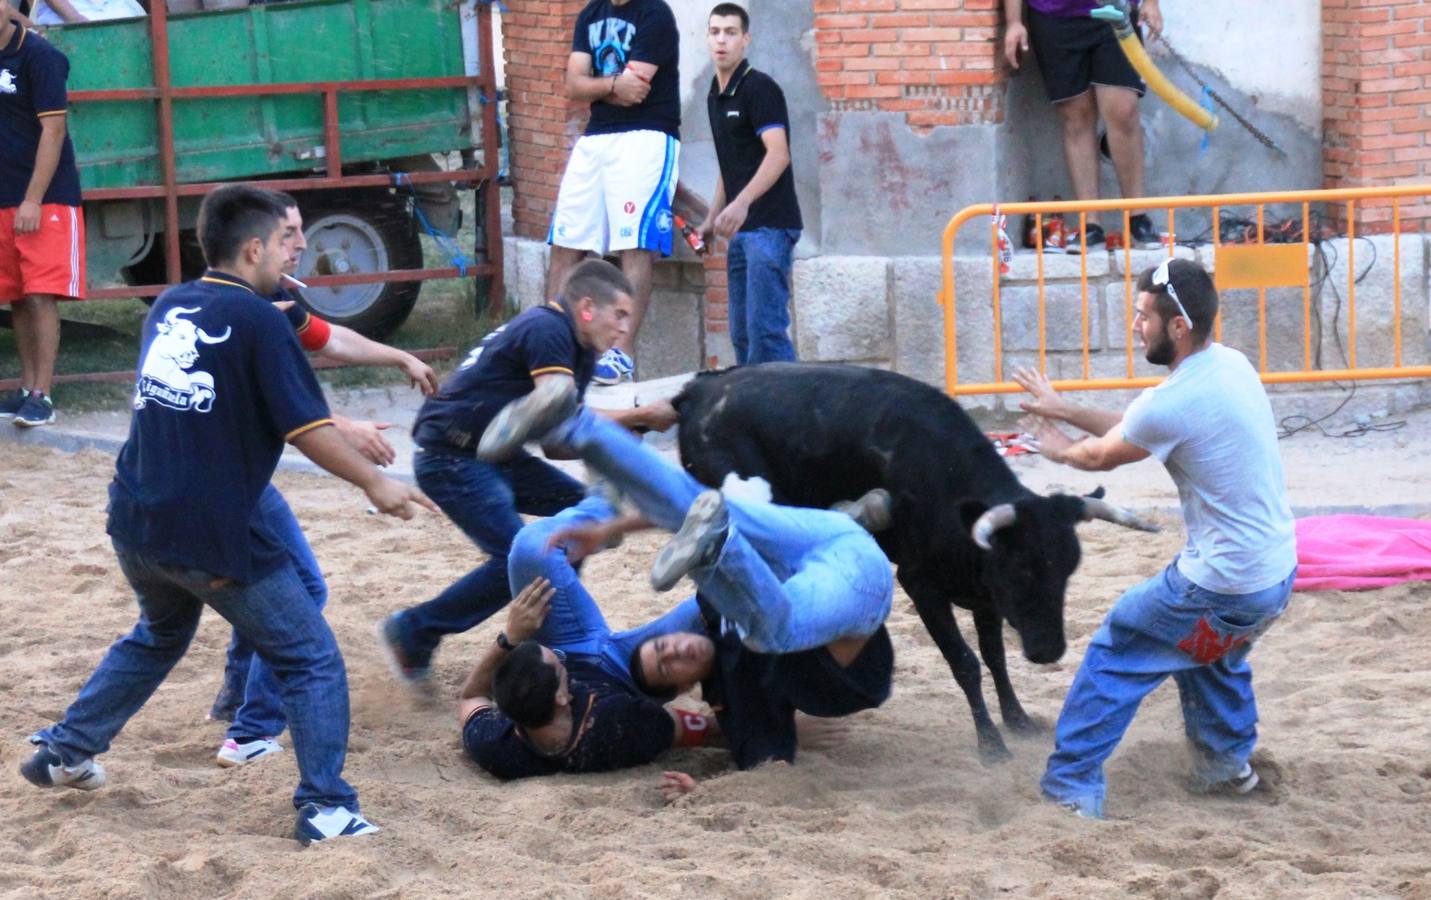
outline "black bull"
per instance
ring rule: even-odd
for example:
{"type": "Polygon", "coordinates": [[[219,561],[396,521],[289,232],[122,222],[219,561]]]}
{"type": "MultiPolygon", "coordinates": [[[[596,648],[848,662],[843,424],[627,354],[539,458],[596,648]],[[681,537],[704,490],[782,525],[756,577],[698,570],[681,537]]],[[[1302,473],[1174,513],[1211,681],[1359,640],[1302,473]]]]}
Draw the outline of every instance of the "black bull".
{"type": "Polygon", "coordinates": [[[934,388],[901,375],[861,367],[776,363],[697,375],[673,401],[679,415],[679,445],[683,466],[700,482],[718,487],[728,473],[768,480],[777,503],[823,508],[882,486],[892,495],[893,522],[875,537],[897,568],[898,578],[968,699],[976,728],[980,758],[989,763],[1010,755],[983,699],[979,661],[961,635],[951,608],[956,605],[972,612],[981,656],[992,675],[1004,724],[1018,733],[1040,730],[1019,703],[1007,673],[1002,628],[1005,620],[1019,633],[1026,658],[1037,663],[1055,662],[1065,651],[1063,609],[1066,584],[1081,558],[1075,524],[1094,517],[1134,527],[1147,526],[1096,497],[1040,496],[1023,487],[971,418],[955,402],[934,388]]]}

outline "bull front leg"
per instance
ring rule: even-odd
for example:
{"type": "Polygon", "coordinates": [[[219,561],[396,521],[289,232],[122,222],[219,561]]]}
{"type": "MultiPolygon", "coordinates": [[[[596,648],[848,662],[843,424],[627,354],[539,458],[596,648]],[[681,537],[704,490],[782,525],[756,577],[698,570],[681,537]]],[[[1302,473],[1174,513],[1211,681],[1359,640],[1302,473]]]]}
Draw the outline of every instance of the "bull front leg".
{"type": "Polygon", "coordinates": [[[1002,617],[995,611],[985,609],[972,612],[978,639],[979,653],[990,672],[995,686],[1003,722],[1010,730],[1023,735],[1035,735],[1043,733],[1046,729],[1044,725],[1026,713],[1018,700],[1007,671],[1002,617]]]}
{"type": "Polygon", "coordinates": [[[922,593],[906,585],[917,610],[928,631],[948,663],[954,678],[966,695],[975,726],[980,762],[986,766],[1004,762],[1012,757],[986,706],[981,687],[981,667],[979,659],[962,637],[953,613],[951,600],[939,593],[926,590],[922,593]]]}

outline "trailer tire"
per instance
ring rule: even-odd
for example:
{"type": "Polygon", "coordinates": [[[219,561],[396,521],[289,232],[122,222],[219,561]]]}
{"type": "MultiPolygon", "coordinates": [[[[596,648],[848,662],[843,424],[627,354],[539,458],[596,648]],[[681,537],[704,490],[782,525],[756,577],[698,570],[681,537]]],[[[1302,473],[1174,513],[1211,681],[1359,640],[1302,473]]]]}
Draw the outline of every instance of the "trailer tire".
{"type": "MultiPolygon", "coordinates": [[[[297,277],[304,280],[305,275],[336,275],[423,268],[423,249],[405,198],[389,194],[324,197],[321,192],[314,192],[301,199],[305,214],[305,234],[308,246],[299,265],[297,277]]],[[[406,320],[419,296],[421,281],[310,287],[297,292],[304,308],[331,323],[347,326],[372,339],[380,340],[391,334],[406,320]]]]}

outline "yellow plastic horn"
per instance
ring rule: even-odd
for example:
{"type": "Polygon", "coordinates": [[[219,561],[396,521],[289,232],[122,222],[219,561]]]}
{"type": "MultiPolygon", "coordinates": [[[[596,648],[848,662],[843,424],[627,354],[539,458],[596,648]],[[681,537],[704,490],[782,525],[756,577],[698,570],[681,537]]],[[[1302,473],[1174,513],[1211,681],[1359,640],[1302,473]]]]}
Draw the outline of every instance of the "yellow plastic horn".
{"type": "Polygon", "coordinates": [[[1204,130],[1212,132],[1218,125],[1218,117],[1195,102],[1172,84],[1150,58],[1133,28],[1125,0],[1112,0],[1112,2],[1091,12],[1092,17],[1108,21],[1112,24],[1121,50],[1148,87],[1177,112],[1204,130]]]}

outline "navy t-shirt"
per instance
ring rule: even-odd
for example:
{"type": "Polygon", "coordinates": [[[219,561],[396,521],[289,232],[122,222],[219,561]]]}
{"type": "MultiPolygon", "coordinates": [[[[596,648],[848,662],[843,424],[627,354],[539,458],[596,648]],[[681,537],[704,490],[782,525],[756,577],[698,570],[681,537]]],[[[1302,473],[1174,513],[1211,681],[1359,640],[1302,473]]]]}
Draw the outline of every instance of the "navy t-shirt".
{"type": "Polygon", "coordinates": [[[596,359],[595,353],[581,345],[569,314],[561,304],[549,303],[522,313],[483,338],[458,368],[421,407],[413,427],[414,442],[426,449],[468,451],[475,447],[487,425],[506,404],[533,391],[536,376],[561,372],[574,376],[579,396],[583,396],[592,376],[596,359]]]}
{"type": "Polygon", "coordinates": [[[255,515],[258,498],[271,479],[286,441],[332,421],[322,391],[286,317],[238,277],[210,271],[200,279],[168,290],[157,299],[144,322],[138,375],[129,437],[121,450],[110,492],[108,531],[118,544],[167,564],[197,569],[248,584],[273,572],[288,556],[280,541],[255,515]]]}
{"type": "Polygon", "coordinates": [[[493,706],[474,711],[463,727],[463,745],[468,756],[489,773],[504,780],[571,772],[601,772],[647,764],[671,748],[676,729],[672,717],[661,704],[635,693],[596,664],[572,655],[567,660],[573,722],[572,741],[559,753],[551,756],[537,750],[512,720],[493,706]]]}
{"type": "MultiPolygon", "coordinates": [[[[39,35],[16,26],[12,39],[0,51],[0,208],[18,207],[23,201],[33,173],[41,132],[41,118],[66,115],[68,106],[66,84],[69,68],[68,58],[39,35]]],[[[41,202],[77,206],[81,204],[80,182],[72,142],[66,133],[57,168],[41,202]]]]}
{"type": "Polygon", "coordinates": [[[632,0],[619,6],[608,0],[592,0],[577,17],[571,51],[590,55],[592,59],[591,77],[608,79],[622,72],[631,60],[658,66],[646,99],[638,105],[630,107],[618,106],[599,100],[592,103],[586,134],[593,135],[654,129],[679,139],[680,113],[679,76],[678,70],[679,36],[674,15],[665,0],[632,0]]]}

